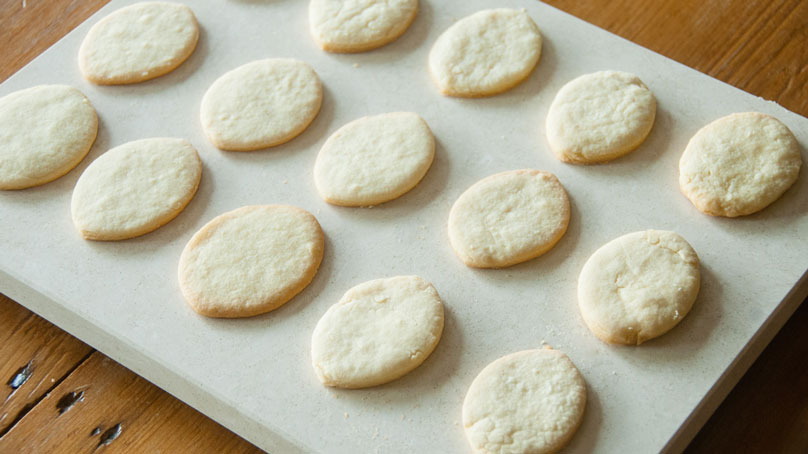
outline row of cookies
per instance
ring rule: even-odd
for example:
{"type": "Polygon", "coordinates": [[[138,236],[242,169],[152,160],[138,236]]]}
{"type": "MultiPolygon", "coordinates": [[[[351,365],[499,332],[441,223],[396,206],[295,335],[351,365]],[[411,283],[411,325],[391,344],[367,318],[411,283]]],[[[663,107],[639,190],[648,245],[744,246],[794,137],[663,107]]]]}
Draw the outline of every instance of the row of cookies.
{"type": "MultiPolygon", "coordinates": [[[[680,162],[680,185],[683,191],[703,212],[728,216],[746,215],[770,204],[796,180],[801,161],[797,144],[789,130],[772,117],[748,112],[719,120],[696,135],[680,162]],[[761,176],[760,169],[770,170],[761,176]],[[744,132],[753,140],[745,140],[744,132]]],[[[284,143],[303,131],[318,113],[322,96],[321,82],[310,65],[292,59],[270,59],[248,63],[218,78],[202,99],[201,120],[207,136],[218,148],[233,150],[251,150],[284,143]],[[276,84],[290,89],[273,91],[266,87],[276,84]]],[[[652,93],[636,76],[611,70],[581,76],[564,86],[555,97],[547,116],[546,134],[552,150],[564,162],[591,163],[609,161],[636,148],[652,129],[656,105],[652,93]]],[[[191,54],[198,38],[198,26],[191,10],[183,5],[151,2],[133,5],[116,11],[98,22],[85,37],[79,52],[80,67],[87,78],[98,83],[123,83],[148,79],[171,70],[191,54]],[[133,46],[133,34],[155,42],[150,46],[133,46]]],[[[537,28],[526,12],[502,9],[482,11],[456,23],[438,41],[429,56],[433,75],[446,72],[453,85],[464,83],[477,95],[491,94],[480,90],[487,85],[507,88],[522,79],[505,82],[504,68],[512,68],[524,78],[534,67],[540,54],[541,38],[537,28]],[[505,33],[522,33],[505,57],[495,55],[493,43],[505,33]],[[479,35],[469,57],[455,63],[458,51],[475,34],[479,35]],[[479,70],[489,59],[494,59],[498,74],[479,70]],[[450,55],[441,66],[436,63],[443,54],[450,55]]],[[[6,176],[0,184],[8,190],[38,184],[39,177],[20,175],[17,182],[6,176]]],[[[418,10],[410,3],[377,11],[379,17],[412,20],[412,14],[392,15],[394,10],[418,10]]],[[[312,17],[329,2],[312,2],[312,17]]],[[[58,165],[58,173],[70,169],[68,164],[58,165]]],[[[459,90],[442,90],[450,95],[459,90]]],[[[357,203],[375,204],[372,200],[357,203]]],[[[69,163],[77,159],[70,155],[69,163]]]]}
{"type": "MultiPolygon", "coordinates": [[[[320,177],[317,176],[318,173],[316,169],[318,164],[314,165],[316,166],[315,171],[315,181],[317,182],[318,192],[320,192],[323,197],[327,200],[332,203],[345,204],[353,204],[361,206],[367,205],[371,205],[385,201],[385,200],[376,199],[372,198],[368,199],[365,195],[359,195],[358,197],[354,190],[354,193],[349,193],[347,198],[354,197],[351,202],[345,203],[339,203],[339,202],[341,195],[338,194],[332,197],[331,196],[332,200],[328,200],[329,195],[328,197],[325,193],[329,190],[328,186],[330,183],[332,192],[334,188],[338,188],[336,192],[339,192],[340,189],[344,189],[347,185],[343,182],[338,181],[334,181],[335,179],[333,175],[329,176],[323,176],[322,170],[323,171],[329,171],[332,169],[337,169],[342,165],[338,162],[334,162],[336,156],[339,156],[339,153],[340,147],[335,145],[339,142],[338,138],[342,138],[344,136],[352,137],[348,134],[344,134],[338,135],[337,134],[336,132],[329,140],[330,143],[331,141],[332,148],[330,149],[336,150],[338,151],[331,151],[328,153],[323,153],[326,151],[326,147],[324,145],[323,149],[318,157],[318,163],[320,163],[320,156],[322,156],[324,161],[322,161],[328,163],[326,164],[319,164],[321,170],[320,177]],[[330,155],[331,162],[328,162],[328,160],[330,155]]],[[[563,235],[563,231],[561,231],[558,235],[558,230],[564,230],[559,227],[560,222],[556,222],[554,225],[556,233],[550,235],[550,238],[554,238],[554,241],[551,242],[552,244],[547,245],[548,242],[544,242],[543,244],[546,249],[544,250],[548,250],[555,242],[556,241],[561,238],[561,235],[563,235]]],[[[484,400],[484,398],[480,397],[475,397],[472,399],[471,397],[472,395],[476,396],[481,394],[485,394],[478,391],[472,384],[472,388],[476,390],[475,391],[469,390],[470,406],[475,402],[484,400]]],[[[415,167],[422,170],[421,177],[425,174],[429,166],[428,164],[424,165],[424,162],[427,161],[427,160],[423,158],[423,156],[420,160],[416,160],[416,164],[415,167]]],[[[365,118],[367,119],[362,119],[357,121],[358,124],[359,122],[359,126],[361,126],[366,127],[370,129],[375,129],[369,125],[372,123],[372,118],[365,118]]],[[[472,423],[471,422],[468,426],[470,427],[469,432],[469,436],[471,441],[472,439],[472,444],[474,444],[474,438],[478,435],[474,435],[474,434],[476,430],[480,430],[478,425],[476,429],[472,428],[476,425],[472,423]]],[[[415,185],[420,178],[420,177],[417,178],[413,184],[412,181],[412,177],[409,175],[404,175],[404,176],[401,181],[406,181],[413,186],[415,185]]],[[[585,281],[590,282],[588,281],[592,281],[594,282],[599,280],[594,278],[588,278],[590,277],[585,278],[583,273],[582,271],[582,275],[579,281],[579,293],[581,292],[580,288],[581,282],[585,281]]],[[[382,198],[386,197],[390,197],[386,200],[389,200],[389,198],[394,198],[398,195],[400,195],[401,194],[393,195],[397,192],[395,191],[388,191],[388,193],[380,197],[382,197],[382,198]]],[[[456,241],[456,237],[457,237],[461,234],[449,234],[452,239],[453,246],[454,246],[457,251],[459,247],[455,245],[456,241]]],[[[680,313],[677,309],[677,312],[669,318],[677,319],[684,316],[685,311],[680,313]]],[[[640,336],[640,337],[635,336],[633,339],[629,337],[627,339],[632,343],[636,341],[640,342],[645,339],[644,338],[640,336]]],[[[354,142],[349,141],[348,142],[348,146],[343,146],[345,150],[349,150],[356,149],[354,146],[354,142]]],[[[527,173],[533,173],[536,175],[541,175],[547,179],[549,180],[551,176],[546,175],[540,172],[534,171],[528,171],[527,173]]],[[[465,202],[470,198],[465,196],[467,195],[465,194],[459,199],[458,200],[458,204],[457,202],[456,206],[460,205],[461,206],[464,204],[461,204],[461,199],[465,202]]],[[[575,401],[576,405],[573,406],[576,407],[576,408],[580,406],[581,412],[583,408],[583,404],[581,400],[582,399],[579,399],[575,401]]],[[[508,215],[506,212],[505,214],[499,215],[492,218],[490,218],[496,220],[499,219],[506,219],[508,215]]],[[[236,228],[232,234],[233,235],[240,235],[244,233],[243,229],[236,228]]],[[[317,243],[316,238],[313,240],[311,240],[311,244],[314,251],[316,248],[317,243]]],[[[474,210],[470,210],[468,216],[480,216],[478,212],[477,214],[474,210]]],[[[505,262],[497,264],[496,263],[492,266],[506,266],[512,263],[505,262]]],[[[313,228],[311,233],[310,231],[307,235],[310,234],[310,237],[316,237],[316,233],[313,228]]],[[[450,219],[456,219],[454,220],[457,221],[457,219],[464,217],[462,216],[454,216],[450,215],[450,219]]],[[[597,270],[603,268],[603,266],[594,266],[590,268],[592,268],[597,270]]],[[[298,224],[294,224],[296,225],[300,224],[301,225],[307,224],[308,223],[304,221],[300,221],[298,224]]],[[[211,230],[205,230],[205,228],[203,228],[197,235],[199,235],[203,232],[201,231],[205,231],[209,232],[211,230]]],[[[102,174],[102,175],[108,172],[106,171],[99,171],[95,173],[102,174]]],[[[593,326],[588,320],[586,315],[585,314],[585,319],[587,319],[587,324],[589,324],[591,328],[593,326]]],[[[293,291],[296,285],[298,286],[302,284],[299,283],[292,286],[292,290],[289,291],[293,291]]],[[[496,403],[497,407],[501,409],[502,407],[501,403],[496,403]]],[[[464,423],[466,423],[466,418],[465,414],[466,412],[465,407],[464,410],[464,423]]],[[[316,269],[316,265],[311,265],[312,264],[305,265],[309,267],[313,266],[315,270],[316,269]]],[[[656,243],[650,240],[651,244],[656,244],[658,243],[659,239],[654,240],[658,242],[656,243]]],[[[452,221],[450,220],[450,233],[452,230],[452,221]]],[[[121,157],[117,160],[122,161],[126,158],[122,157],[121,157]]],[[[413,120],[414,122],[415,120],[416,119],[411,116],[415,114],[409,114],[413,120]]],[[[485,374],[481,373],[481,377],[488,376],[485,374]]],[[[550,118],[551,116],[548,115],[548,123],[549,125],[550,118]]],[[[94,186],[93,184],[89,184],[86,186],[90,187],[94,186]]],[[[538,198],[530,198],[530,200],[536,200],[540,198],[538,198]]],[[[457,254],[463,257],[463,254],[462,256],[459,250],[457,254]]],[[[525,173],[527,172],[513,172],[517,174],[520,173],[525,173]]],[[[410,188],[406,188],[405,190],[404,188],[402,193],[407,191],[406,190],[410,188]]],[[[360,130],[364,128],[355,127],[355,129],[359,129],[360,130]]],[[[548,126],[548,139],[549,137],[549,133],[550,129],[548,126]]],[[[472,416],[469,416],[470,420],[474,420],[472,416]]],[[[454,208],[453,207],[452,213],[456,213],[454,208]]],[[[75,208],[74,210],[74,221],[76,217],[75,214],[75,208]]],[[[696,271],[698,267],[697,264],[697,258],[696,260],[696,271]]],[[[348,129],[349,124],[344,127],[344,128],[348,129]]],[[[158,162],[156,166],[157,167],[161,167],[158,162]]],[[[421,172],[421,170],[414,172],[416,174],[420,172],[421,172]]],[[[422,122],[421,118],[420,117],[416,118],[422,122]]],[[[88,173],[89,171],[93,166],[89,167],[88,168],[88,173]]],[[[192,242],[193,242],[193,238],[189,245],[190,248],[192,242]]],[[[293,211],[295,210],[291,209],[287,211],[295,212],[293,211]]],[[[525,383],[520,379],[519,384],[520,383],[525,383]]],[[[469,413],[475,413],[471,410],[469,410],[469,413]]],[[[77,191],[75,192],[78,192],[79,185],[77,185],[77,191]]],[[[423,147],[424,149],[428,149],[430,147],[423,147]]],[[[431,161],[431,156],[428,160],[430,163],[431,161]]],[[[314,351],[313,352],[313,359],[315,358],[314,351]]],[[[556,147],[553,147],[553,150],[556,151],[556,147]]],[[[507,415],[503,415],[504,418],[507,418],[507,415]]],[[[564,198],[566,198],[566,194],[564,192],[564,198]]],[[[379,197],[377,193],[374,197],[379,197]]],[[[434,75],[435,71],[436,70],[432,69],[434,75]]],[[[242,137],[238,135],[240,134],[236,134],[237,137],[242,137]]],[[[197,176],[196,181],[198,184],[198,178],[197,176]]],[[[567,217],[566,219],[568,220],[569,213],[568,215],[567,213],[567,217]]],[[[191,186],[193,186],[195,191],[195,184],[191,186]]],[[[496,206],[501,206],[500,204],[496,204],[496,206]]],[[[607,263],[612,263],[611,261],[607,261],[607,263]]],[[[697,288],[697,279],[696,281],[696,290],[697,288]]],[[[469,192],[473,193],[470,188],[469,192]]],[[[561,96],[561,92],[560,91],[559,96],[560,97],[561,96]]],[[[100,157],[97,161],[101,161],[100,157]]],[[[402,189],[398,189],[398,191],[402,191],[402,189]]],[[[317,260],[317,264],[319,264],[319,260],[317,260]]],[[[597,332],[593,327],[593,331],[597,332]]],[[[571,136],[576,138],[576,135],[571,136]]],[[[354,160],[358,159],[355,156],[354,160]]],[[[555,197],[560,199],[560,196],[555,197]]],[[[561,219],[563,219],[563,216],[560,216],[561,219]]],[[[462,231],[462,228],[457,230],[462,231]]],[[[198,237],[195,234],[194,238],[198,237]]],[[[304,264],[309,263],[304,261],[304,264]]],[[[650,130],[650,126],[649,125],[648,130],[650,130]]],[[[208,130],[208,128],[206,128],[206,133],[208,130]]],[[[184,252],[183,257],[185,257],[185,253],[184,252]]],[[[528,431],[528,433],[532,433],[533,432],[528,431]]],[[[191,190],[191,197],[192,195],[193,194],[191,190]]],[[[305,275],[307,272],[302,273],[305,275]]],[[[542,193],[540,189],[539,193],[542,193]]],[[[190,200],[190,197],[188,197],[188,200],[190,200]]],[[[207,270],[208,273],[211,270],[207,270]]],[[[313,276],[313,273],[311,273],[311,276],[313,276]]],[[[305,283],[301,285],[305,286],[305,283]]],[[[693,295],[693,298],[695,298],[695,295],[693,295]]],[[[326,319],[325,315],[323,319],[326,319]]],[[[475,380],[475,383],[477,383],[477,380],[475,380]]],[[[585,394],[584,396],[584,402],[585,400],[585,394]]],[[[198,163],[198,156],[197,158],[196,157],[198,163]]],[[[552,196],[550,199],[553,200],[552,196]]],[[[75,194],[74,196],[74,201],[75,199],[75,194]]],[[[472,263],[467,262],[467,263],[471,264],[472,263]]],[[[295,291],[292,295],[296,293],[295,291]]],[[[582,309],[582,314],[583,312],[583,307],[582,309]]],[[[529,71],[526,73],[529,74],[529,71]]],[[[392,114],[387,114],[390,115],[394,115],[392,114]]],[[[560,187],[560,184],[557,185],[560,187]]],[[[563,191],[563,188],[560,189],[563,191]]],[[[247,210],[250,211],[254,211],[252,210],[247,210]]],[[[552,218],[549,219],[552,221],[552,218]]],[[[428,352],[425,354],[428,355],[428,352]]],[[[211,104],[215,104],[217,103],[213,103],[211,104]]],[[[797,165],[797,169],[799,168],[797,165]]],[[[346,176],[350,176],[352,175],[348,175],[346,176]]],[[[82,179],[84,178],[82,175],[82,179]]],[[[558,194],[557,192],[554,194],[558,194]]],[[[566,225],[564,225],[565,229],[566,225]]],[[[523,260],[519,260],[517,261],[521,261],[523,260]]],[[[565,219],[564,224],[566,221],[565,219]]],[[[471,248],[474,249],[474,247],[471,248]]],[[[188,250],[188,248],[185,249],[188,250]]],[[[316,256],[316,254],[313,255],[316,256]]],[[[466,261],[465,258],[464,261],[466,261]]],[[[609,316],[609,314],[606,315],[609,316]]],[[[600,334],[599,337],[601,337],[600,334]]],[[[552,106],[551,109],[552,111],[552,106]]],[[[425,122],[424,125],[425,127],[425,122]]],[[[557,184],[557,179],[556,182],[557,184]]],[[[593,258],[594,260],[594,255],[593,258]]],[[[190,297],[189,300],[190,302],[190,297]]],[[[691,303],[692,305],[692,300],[691,303]]],[[[318,326],[319,328],[319,323],[318,326]]],[[[584,390],[585,392],[585,387],[584,390]]]]}
{"type": "MultiPolygon", "coordinates": [[[[72,219],[77,230],[88,240],[120,240],[146,234],[169,222],[188,204],[195,194],[201,178],[202,164],[196,149],[187,140],[170,138],[155,138],[133,141],[108,150],[88,166],[77,181],[71,200],[72,219]]],[[[0,189],[21,189],[47,183],[69,172],[87,155],[96,138],[98,126],[97,114],[87,98],[77,89],[64,85],[42,85],[14,92],[0,99],[0,134],[5,139],[0,149],[0,189]]]]}
{"type": "MultiPolygon", "coordinates": [[[[164,75],[176,68],[193,53],[199,38],[199,27],[191,8],[182,4],[162,2],[143,2],[119,9],[103,18],[90,29],[79,50],[79,66],[84,77],[95,84],[110,85],[137,83],[164,75]]],[[[538,27],[524,11],[508,9],[484,10],[459,21],[448,29],[436,42],[430,54],[429,67],[441,91],[452,96],[484,96],[501,92],[519,83],[527,77],[540,58],[541,38],[538,27]],[[495,54],[485,45],[494,42],[506,43],[512,52],[495,54]],[[488,62],[491,72],[479,68],[488,62]],[[469,49],[469,41],[477,49],[469,49]],[[477,54],[468,58],[470,52],[477,54]]],[[[415,18],[418,10],[418,0],[397,0],[388,2],[353,0],[312,0],[309,4],[310,33],[323,50],[330,52],[364,52],[388,44],[405,32],[415,18]]]]}

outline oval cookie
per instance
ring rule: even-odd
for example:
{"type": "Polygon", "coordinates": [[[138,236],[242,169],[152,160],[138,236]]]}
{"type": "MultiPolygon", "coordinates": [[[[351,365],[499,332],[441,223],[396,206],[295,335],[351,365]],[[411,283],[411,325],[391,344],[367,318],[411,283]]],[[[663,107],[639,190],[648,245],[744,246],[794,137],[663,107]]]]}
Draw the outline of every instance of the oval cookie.
{"type": "Polygon", "coordinates": [[[312,363],[318,377],[323,384],[343,388],[361,388],[379,385],[397,379],[419,366],[432,352],[440,339],[444,323],[443,305],[437,292],[431,284],[417,276],[400,276],[391,278],[373,280],[353,287],[339,301],[326,312],[317,324],[312,337],[312,363]]]}
{"type": "Polygon", "coordinates": [[[435,147],[435,140],[426,122],[415,113],[397,112],[368,117],[364,117],[349,123],[338,130],[325,142],[315,162],[314,177],[318,193],[329,203],[346,206],[371,206],[397,198],[415,187],[427,172],[433,160],[435,147]]]}
{"type": "Polygon", "coordinates": [[[214,317],[247,317],[271,311],[283,305],[306,287],[314,277],[323,257],[324,237],[319,224],[313,215],[297,207],[285,205],[247,206],[220,215],[201,228],[187,244],[181,256],[179,266],[179,282],[183,295],[194,310],[203,315],[214,317]]]}
{"type": "Polygon", "coordinates": [[[95,140],[98,127],[96,111],[85,96],[77,89],[64,85],[42,85],[10,93],[0,99],[0,189],[6,190],[32,187],[53,181],[71,170],[86,156],[95,140]]]}
{"type": "Polygon", "coordinates": [[[496,94],[509,89],[526,79],[540,59],[542,39],[538,28],[524,10],[506,9],[494,9],[480,11],[458,21],[450,27],[437,39],[429,54],[429,66],[432,77],[444,95],[463,97],[476,97],[496,94]]]}
{"type": "Polygon", "coordinates": [[[321,105],[322,89],[320,79],[308,64],[294,59],[265,59],[246,64],[226,73],[214,82],[204,95],[201,105],[201,121],[205,134],[214,145],[223,150],[242,151],[254,150],[283,144],[303,132],[318,114],[321,105]]]}
{"type": "Polygon", "coordinates": [[[578,280],[578,299],[580,311],[586,324],[597,337],[606,342],[630,345],[637,345],[668,332],[686,316],[696,299],[700,283],[699,259],[692,247],[677,233],[666,231],[649,230],[627,234],[611,241],[600,248],[586,261],[578,280]]]}
{"type": "Polygon", "coordinates": [[[181,212],[194,196],[201,178],[202,166],[197,152],[187,140],[171,138],[154,138],[134,141],[111,149],[92,162],[80,177],[73,192],[71,206],[73,223],[85,239],[96,240],[119,240],[135,237],[152,231],[169,222],[181,212]]]}
{"type": "Polygon", "coordinates": [[[776,118],[758,112],[735,113],[714,121],[697,132],[689,142],[680,160],[679,167],[679,183],[681,191],[700,211],[711,215],[733,217],[751,214],[763,209],[775,201],[797,180],[802,161],[799,144],[790,130],[776,118]]]}
{"type": "Polygon", "coordinates": [[[484,368],[471,384],[463,403],[462,416],[466,436],[474,453],[479,454],[555,453],[565,446],[573,436],[582,421],[586,403],[586,384],[578,369],[565,354],[557,350],[547,348],[512,353],[493,362],[484,368]]]}
{"type": "Polygon", "coordinates": [[[405,32],[414,19],[418,10],[418,0],[311,0],[309,7],[309,18],[311,34],[322,49],[331,52],[362,52],[380,47],[393,41],[405,32]]]}
{"type": "Polygon", "coordinates": [[[104,85],[136,83],[161,76],[175,69],[193,53],[199,37],[199,28],[195,16],[189,7],[178,3],[158,2],[142,2],[118,9],[102,19],[91,28],[81,45],[79,52],[79,67],[85,78],[94,83],[104,85]]]}
{"type": "Polygon", "coordinates": [[[527,169],[499,173],[483,179],[473,185],[460,196],[451,209],[448,224],[450,242],[459,258],[468,266],[483,268],[494,268],[510,266],[536,257],[550,250],[563,236],[569,223],[570,207],[566,192],[556,177],[548,172],[527,169]]]}
{"type": "Polygon", "coordinates": [[[586,164],[605,162],[627,154],[637,148],[646,138],[653,126],[656,110],[656,102],[652,93],[638,77],[629,73],[613,71],[603,71],[581,76],[564,85],[553,100],[546,121],[546,132],[551,149],[560,160],[571,163],[586,164]]]}

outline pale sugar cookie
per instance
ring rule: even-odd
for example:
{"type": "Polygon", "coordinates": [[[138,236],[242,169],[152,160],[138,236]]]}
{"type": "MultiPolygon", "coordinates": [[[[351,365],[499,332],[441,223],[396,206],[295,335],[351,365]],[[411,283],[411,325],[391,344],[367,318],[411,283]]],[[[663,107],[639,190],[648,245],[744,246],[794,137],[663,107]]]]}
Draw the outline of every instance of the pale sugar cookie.
{"type": "Polygon", "coordinates": [[[214,317],[247,317],[271,311],[283,305],[306,287],[314,277],[323,257],[324,237],[319,224],[312,214],[297,207],[285,205],[247,206],[222,214],[206,224],[190,239],[182,253],[179,264],[179,282],[183,295],[194,310],[203,315],[214,317]]]}
{"type": "Polygon", "coordinates": [[[96,111],[85,96],[77,89],[64,85],[42,85],[10,93],[0,99],[0,190],[22,189],[39,185],[55,180],[70,171],[86,156],[95,140],[98,127],[96,111]]]}
{"type": "Polygon", "coordinates": [[[434,80],[444,95],[464,97],[476,97],[496,94],[509,89],[526,79],[539,61],[542,41],[540,31],[534,22],[524,10],[508,9],[492,9],[480,11],[458,21],[450,27],[437,39],[429,54],[429,69],[434,80]]]}
{"type": "Polygon", "coordinates": [[[415,187],[427,172],[433,160],[435,147],[435,140],[426,122],[418,114],[407,112],[397,112],[361,118],[348,123],[329,137],[318,154],[314,169],[314,179],[319,194],[329,203],[346,206],[371,206],[397,198],[415,187]]]}
{"type": "Polygon", "coordinates": [[[444,323],[443,305],[437,292],[431,284],[418,276],[399,276],[366,282],[349,289],[338,303],[328,309],[316,326],[312,338],[312,362],[315,371],[322,384],[344,388],[360,388],[378,385],[397,379],[419,366],[432,352],[440,339],[444,323]]]}
{"type": "Polygon", "coordinates": [[[586,324],[595,335],[605,342],[632,345],[637,345],[668,332],[686,316],[696,299],[700,283],[699,259],[692,247],[677,233],[666,231],[649,230],[627,234],[611,241],[595,251],[585,264],[578,279],[578,300],[580,311],[586,324]]]}
{"type": "Polygon", "coordinates": [[[586,164],[605,162],[627,154],[637,148],[645,139],[651,130],[655,120],[656,104],[654,95],[636,75],[615,71],[602,71],[581,76],[564,85],[553,100],[546,119],[546,134],[552,150],[560,160],[571,163],[586,164]]]}
{"type": "Polygon", "coordinates": [[[451,209],[448,224],[450,242],[459,258],[468,266],[483,268],[496,268],[510,266],[536,257],[548,251],[559,241],[566,231],[570,215],[570,205],[565,189],[554,175],[548,172],[527,169],[499,173],[483,179],[473,185],[460,196],[451,209]]]}
{"type": "Polygon", "coordinates": [[[503,357],[486,366],[473,381],[466,395],[462,410],[462,418],[466,436],[474,454],[544,454],[557,452],[570,441],[582,421],[586,404],[586,383],[577,368],[565,354],[557,350],[546,348],[513,353],[503,357]]]}
{"type": "Polygon", "coordinates": [[[79,52],[79,67],[85,78],[94,83],[105,85],[137,83],[163,75],[175,69],[191,55],[195,48],[199,37],[199,26],[191,9],[183,4],[164,2],[142,2],[118,9],[102,19],[91,28],[81,45],[79,52]]]}
{"type": "Polygon", "coordinates": [[[205,134],[212,143],[220,149],[236,151],[248,151],[282,144],[302,133],[313,120],[319,111],[322,99],[322,86],[319,78],[309,64],[293,59],[267,59],[248,63],[226,73],[214,82],[204,95],[201,105],[201,121],[205,134]]]}
{"type": "Polygon", "coordinates": [[[133,141],[111,149],[92,162],[80,177],[72,194],[71,207],[73,223],[85,239],[97,240],[119,240],[135,237],[152,231],[169,222],[181,212],[194,196],[200,182],[202,167],[197,151],[187,140],[172,138],[154,138],[133,141]]]}
{"type": "Polygon", "coordinates": [[[405,32],[414,19],[418,10],[418,0],[311,0],[309,7],[309,19],[311,33],[317,43],[325,50],[331,52],[362,52],[380,47],[393,41],[405,32]]]}
{"type": "Polygon", "coordinates": [[[746,112],[733,114],[716,120],[699,130],[688,143],[679,163],[679,183],[681,191],[700,211],[711,215],[733,217],[751,214],[763,209],[776,200],[797,180],[802,161],[799,144],[790,130],[776,118],[758,112],[746,112]]]}

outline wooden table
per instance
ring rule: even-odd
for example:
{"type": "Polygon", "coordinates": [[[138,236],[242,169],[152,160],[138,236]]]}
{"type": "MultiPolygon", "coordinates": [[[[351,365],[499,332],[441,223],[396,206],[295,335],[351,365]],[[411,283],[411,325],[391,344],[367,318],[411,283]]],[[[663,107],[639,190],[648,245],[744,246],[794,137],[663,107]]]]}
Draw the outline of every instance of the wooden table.
{"type": "MultiPolygon", "coordinates": [[[[0,380],[5,381],[5,398],[0,405],[0,452],[70,452],[201,452],[252,453],[261,451],[78,340],[0,294],[0,380]]],[[[776,102],[793,111],[808,117],[808,0],[551,0],[547,3],[746,91],[776,102]]],[[[802,305],[688,447],[687,453],[755,452],[768,453],[808,453],[808,303],[802,305]]],[[[103,5],[108,0],[0,0],[0,82],[8,77],[103,5]]]]}

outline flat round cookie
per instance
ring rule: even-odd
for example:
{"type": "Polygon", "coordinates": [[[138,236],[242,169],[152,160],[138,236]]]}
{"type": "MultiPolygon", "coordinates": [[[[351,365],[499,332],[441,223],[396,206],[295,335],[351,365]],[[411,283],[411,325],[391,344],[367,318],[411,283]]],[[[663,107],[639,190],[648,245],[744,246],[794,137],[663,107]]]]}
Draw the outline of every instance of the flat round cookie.
{"type": "Polygon", "coordinates": [[[309,7],[309,17],[311,34],[324,51],[341,53],[360,52],[378,48],[393,41],[403,34],[413,21],[418,10],[418,0],[311,0],[309,7]]]}
{"type": "Polygon", "coordinates": [[[98,126],[96,111],[85,96],[77,89],[64,85],[41,85],[8,94],[0,99],[0,189],[5,190],[28,188],[50,182],[69,172],[86,156],[95,140],[98,126]]]}
{"type": "Polygon", "coordinates": [[[86,79],[96,84],[107,85],[137,83],[161,76],[175,69],[193,53],[199,37],[199,26],[193,13],[189,7],[178,3],[158,2],[142,2],[118,9],[102,19],[91,28],[81,45],[79,52],[79,68],[86,79]]]}
{"type": "Polygon", "coordinates": [[[153,138],[133,141],[109,150],[90,164],[80,177],[73,192],[71,203],[72,218],[74,225],[84,238],[94,240],[118,240],[131,238],[151,232],[172,220],[181,212],[194,196],[200,182],[202,167],[197,151],[187,140],[172,138],[153,138]]]}
{"type": "Polygon", "coordinates": [[[608,343],[637,345],[668,332],[686,316],[696,299],[700,283],[699,259],[692,247],[677,233],[666,231],[649,230],[627,234],[611,241],[600,248],[586,261],[578,280],[578,299],[580,311],[587,326],[599,338],[608,343]]]}
{"type": "Polygon", "coordinates": [[[799,144],[790,130],[776,118],[758,112],[735,113],[716,120],[699,130],[688,143],[679,163],[679,183],[682,193],[702,212],[710,215],[732,217],[748,215],[763,209],[775,201],[797,180],[802,161],[799,144]]]}
{"type": "Polygon", "coordinates": [[[474,184],[460,196],[451,209],[448,224],[450,242],[459,258],[468,266],[483,268],[496,268],[509,266],[535,258],[550,250],[563,236],[569,223],[570,207],[566,192],[556,177],[548,172],[527,169],[504,172],[487,177],[474,184]]]}
{"type": "Polygon", "coordinates": [[[360,118],[345,125],[330,136],[321,149],[315,162],[314,178],[318,193],[329,203],[345,206],[371,206],[397,198],[415,187],[430,168],[434,156],[435,140],[426,122],[418,114],[407,112],[398,112],[360,118]]]}
{"type": "Polygon", "coordinates": [[[557,452],[569,442],[581,423],[586,405],[586,384],[578,369],[564,353],[554,349],[544,348],[513,353],[496,360],[484,368],[471,384],[463,403],[462,416],[466,436],[475,454],[544,454],[557,452]]]}
{"type": "Polygon", "coordinates": [[[429,66],[432,77],[442,93],[449,96],[468,97],[488,96],[506,91],[526,79],[540,60],[542,39],[538,27],[524,10],[506,9],[493,9],[480,11],[458,21],[450,27],[437,39],[429,54],[429,66]]]}
{"type": "Polygon", "coordinates": [[[338,303],[328,309],[316,326],[312,338],[312,364],[319,379],[324,385],[345,388],[361,388],[379,385],[397,379],[419,366],[432,352],[440,339],[444,324],[443,305],[437,292],[431,284],[418,276],[399,276],[366,282],[349,289],[338,303]]]}
{"type": "Polygon", "coordinates": [[[235,151],[249,151],[279,145],[292,139],[304,131],[318,114],[322,99],[322,87],[319,77],[307,63],[293,59],[266,59],[245,64],[223,75],[213,83],[203,97],[201,105],[201,120],[204,131],[209,140],[220,149],[235,151]]]}
{"type": "Polygon", "coordinates": [[[247,206],[220,215],[201,228],[186,245],[179,262],[179,284],[185,299],[196,312],[206,316],[231,318],[252,316],[274,310],[291,299],[308,285],[315,275],[323,257],[324,236],[319,224],[313,215],[297,207],[285,205],[247,206]]]}
{"type": "Polygon", "coordinates": [[[615,71],[603,71],[580,76],[563,86],[552,103],[546,119],[546,132],[551,149],[561,161],[578,164],[588,164],[604,162],[620,157],[636,149],[645,139],[651,130],[655,119],[656,103],[654,95],[636,75],[615,71]]]}

